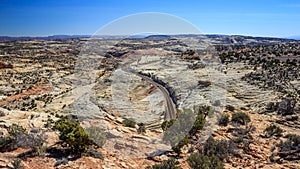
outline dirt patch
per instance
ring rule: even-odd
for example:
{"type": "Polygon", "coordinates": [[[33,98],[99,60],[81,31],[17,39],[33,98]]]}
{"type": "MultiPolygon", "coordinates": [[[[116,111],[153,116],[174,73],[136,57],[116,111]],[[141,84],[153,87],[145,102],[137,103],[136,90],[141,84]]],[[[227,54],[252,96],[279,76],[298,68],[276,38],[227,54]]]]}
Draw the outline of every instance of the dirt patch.
{"type": "Polygon", "coordinates": [[[19,99],[21,99],[27,96],[34,95],[39,95],[43,94],[50,93],[52,90],[51,86],[48,84],[42,83],[44,84],[39,84],[34,86],[34,87],[31,88],[33,89],[28,90],[16,95],[10,96],[0,101],[0,106],[2,106],[19,99]]]}

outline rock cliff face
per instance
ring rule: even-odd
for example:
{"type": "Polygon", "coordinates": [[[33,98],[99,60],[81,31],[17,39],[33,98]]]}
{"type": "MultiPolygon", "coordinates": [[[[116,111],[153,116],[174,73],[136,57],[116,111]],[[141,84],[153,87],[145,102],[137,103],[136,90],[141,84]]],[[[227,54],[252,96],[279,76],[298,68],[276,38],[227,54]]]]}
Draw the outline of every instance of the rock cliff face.
{"type": "Polygon", "coordinates": [[[176,155],[169,144],[163,142],[164,133],[160,126],[168,115],[166,97],[171,97],[179,113],[189,109],[194,111],[200,105],[210,105],[215,111],[206,114],[206,124],[203,129],[188,137],[189,143],[181,148],[181,155],[177,158],[182,168],[190,168],[187,160],[192,152],[203,152],[204,138],[211,136],[216,140],[222,140],[224,144],[230,143],[232,152],[228,152],[228,157],[223,159],[226,168],[299,168],[299,140],[296,134],[300,133],[299,113],[299,88],[300,84],[299,53],[300,42],[282,39],[213,35],[205,36],[179,35],[174,37],[156,37],[133,39],[105,39],[88,43],[83,39],[40,40],[5,42],[0,43],[0,140],[0,167],[12,167],[12,161],[16,165],[18,158],[25,168],[106,168],[143,168],[162,162],[176,155]],[[83,128],[96,127],[103,131],[106,138],[105,144],[95,152],[81,157],[66,155],[65,149],[55,144],[59,141],[57,130],[53,130],[53,122],[59,120],[59,115],[68,115],[73,119],[77,119],[83,128]],[[10,136],[8,127],[17,124],[26,128],[26,138],[34,138],[47,135],[45,143],[40,144],[48,148],[40,156],[23,155],[33,150],[28,145],[15,147],[4,144],[10,136]],[[243,113],[249,116],[251,121],[244,126],[232,121],[232,115],[243,113]],[[218,118],[222,115],[228,115],[229,121],[227,126],[218,126],[218,118]],[[168,96],[159,89],[158,83],[168,90],[168,96]],[[96,153],[101,153],[104,158],[96,158],[96,153]],[[145,79],[141,74],[150,79],[145,79]]]}

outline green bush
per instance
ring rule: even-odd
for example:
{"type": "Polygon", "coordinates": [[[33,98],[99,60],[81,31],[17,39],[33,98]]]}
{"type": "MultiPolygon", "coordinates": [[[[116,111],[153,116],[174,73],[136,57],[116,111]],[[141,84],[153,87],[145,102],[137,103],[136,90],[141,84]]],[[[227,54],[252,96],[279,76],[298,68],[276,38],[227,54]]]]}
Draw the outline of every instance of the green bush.
{"type": "Polygon", "coordinates": [[[26,131],[26,129],[21,126],[20,126],[16,124],[13,124],[7,128],[8,134],[11,136],[15,137],[19,135],[22,135],[27,134],[26,131]]]}
{"type": "Polygon", "coordinates": [[[164,161],[163,162],[159,164],[154,164],[156,165],[146,167],[146,169],[182,169],[182,168],[178,166],[176,166],[180,163],[173,158],[168,159],[170,160],[164,161]]]}
{"type": "Polygon", "coordinates": [[[240,112],[238,113],[234,113],[232,116],[232,117],[231,121],[234,122],[238,123],[242,125],[244,125],[252,120],[250,118],[246,113],[240,112]]]}
{"type": "Polygon", "coordinates": [[[10,148],[10,145],[14,145],[11,143],[13,142],[13,138],[9,137],[5,137],[1,136],[0,139],[0,152],[4,152],[12,149],[14,148],[10,148]]]}
{"type": "Polygon", "coordinates": [[[7,133],[8,131],[9,136],[5,137],[1,137],[0,140],[0,151],[2,152],[6,151],[10,151],[18,148],[19,147],[20,147],[19,141],[22,141],[23,139],[27,134],[26,129],[21,126],[20,126],[16,124],[13,124],[7,128],[7,133]]]}
{"type": "Polygon", "coordinates": [[[192,153],[188,158],[188,162],[189,166],[193,169],[222,169],[224,168],[224,164],[223,163],[217,156],[213,155],[212,156],[208,156],[198,153],[192,153]]]}
{"type": "Polygon", "coordinates": [[[24,167],[23,162],[22,164],[22,160],[18,159],[14,160],[12,163],[12,167],[13,165],[12,169],[23,169],[24,167]]]}
{"type": "Polygon", "coordinates": [[[183,139],[178,142],[179,143],[174,146],[172,146],[172,150],[179,156],[181,153],[181,148],[185,146],[186,145],[188,145],[189,141],[190,140],[186,137],[183,138],[183,139]]]}
{"type": "Polygon", "coordinates": [[[177,154],[178,155],[180,155],[181,151],[180,150],[182,147],[188,143],[188,134],[191,129],[194,126],[192,125],[195,121],[195,114],[190,109],[186,109],[178,114],[178,116],[176,120],[175,119],[168,122],[166,122],[162,124],[162,128],[165,130],[164,134],[163,139],[165,142],[169,142],[172,148],[177,154]]]}
{"type": "Polygon", "coordinates": [[[125,119],[124,118],[123,123],[125,126],[126,127],[128,127],[135,128],[136,122],[132,119],[125,119]]]}
{"type": "Polygon", "coordinates": [[[296,145],[300,144],[300,136],[295,134],[288,134],[284,137],[294,142],[295,144],[296,145]]]}
{"type": "Polygon", "coordinates": [[[282,142],[276,146],[280,147],[281,151],[288,151],[300,149],[298,148],[300,145],[300,136],[298,135],[293,134],[289,134],[285,136],[287,139],[286,141],[282,142]]]}
{"type": "Polygon", "coordinates": [[[221,126],[227,126],[229,122],[229,115],[225,114],[222,114],[220,118],[218,120],[218,124],[221,126]]]}
{"type": "Polygon", "coordinates": [[[222,140],[218,140],[216,141],[212,138],[214,137],[209,137],[206,141],[203,147],[202,152],[204,155],[211,156],[215,155],[216,156],[222,160],[224,159],[228,159],[228,158],[230,154],[234,154],[236,153],[235,150],[236,148],[232,141],[222,140]]]}
{"type": "Polygon", "coordinates": [[[164,121],[161,125],[162,130],[165,131],[173,125],[176,120],[177,119],[172,119],[169,121],[164,121]]]}
{"type": "Polygon", "coordinates": [[[270,112],[273,112],[277,110],[278,108],[278,103],[274,102],[270,102],[266,105],[266,109],[270,112]]]}
{"type": "Polygon", "coordinates": [[[225,105],[226,109],[232,112],[235,110],[235,107],[231,105],[226,105],[226,107],[225,105]]]}
{"type": "Polygon", "coordinates": [[[274,135],[277,136],[281,136],[283,131],[281,128],[275,125],[271,125],[267,127],[264,131],[266,137],[270,137],[274,135]]]}
{"type": "Polygon", "coordinates": [[[12,125],[7,128],[7,129],[9,136],[7,137],[1,137],[0,140],[0,150],[1,152],[14,150],[20,147],[25,148],[30,148],[32,149],[25,154],[31,153],[29,154],[32,156],[39,156],[44,154],[46,149],[44,145],[45,141],[46,143],[47,136],[46,136],[42,133],[28,133],[25,128],[16,124],[12,124],[12,125]]]}
{"type": "Polygon", "coordinates": [[[146,128],[144,123],[138,123],[138,127],[137,131],[139,134],[144,133],[146,132],[146,128]]]}
{"type": "Polygon", "coordinates": [[[190,135],[195,135],[197,131],[201,130],[201,128],[202,130],[205,124],[205,115],[201,113],[199,113],[198,115],[197,113],[196,119],[192,128],[189,132],[190,135]]]}
{"type": "Polygon", "coordinates": [[[56,120],[55,124],[54,128],[56,129],[60,132],[59,135],[59,139],[62,141],[58,142],[64,147],[66,147],[73,153],[78,153],[80,154],[87,150],[88,146],[94,145],[93,141],[91,140],[89,136],[85,131],[80,125],[78,121],[70,120],[69,119],[69,118],[65,116],[66,117],[61,117],[57,122],[56,120]]]}
{"type": "Polygon", "coordinates": [[[204,126],[205,122],[205,118],[208,114],[210,111],[210,107],[208,106],[200,106],[195,108],[193,112],[191,109],[184,109],[182,112],[178,113],[178,115],[176,119],[171,119],[173,120],[163,122],[161,126],[162,128],[165,132],[163,138],[164,141],[169,141],[174,152],[178,155],[180,155],[182,147],[188,144],[189,140],[188,141],[188,136],[195,135],[197,131],[201,130],[204,126]]]}
{"type": "Polygon", "coordinates": [[[18,136],[21,138],[17,138],[17,142],[15,143],[19,146],[17,147],[30,148],[31,148],[31,150],[24,154],[20,154],[19,156],[23,156],[21,155],[27,156],[25,155],[34,156],[42,156],[45,154],[46,150],[46,146],[44,145],[47,139],[47,136],[42,133],[30,133],[22,136],[18,136]]]}

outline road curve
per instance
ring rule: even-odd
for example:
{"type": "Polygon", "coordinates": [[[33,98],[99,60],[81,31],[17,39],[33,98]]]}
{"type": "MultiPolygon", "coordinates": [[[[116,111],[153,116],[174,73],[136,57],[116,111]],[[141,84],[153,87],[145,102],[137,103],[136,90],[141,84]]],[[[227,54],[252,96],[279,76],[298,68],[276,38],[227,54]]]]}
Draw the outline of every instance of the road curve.
{"type": "Polygon", "coordinates": [[[167,89],[163,86],[157,83],[151,79],[152,78],[140,74],[134,70],[129,68],[125,68],[127,69],[122,69],[123,71],[131,73],[136,74],[136,75],[141,77],[149,82],[154,85],[162,92],[165,99],[166,105],[165,120],[175,119],[176,117],[176,107],[172,99],[171,98],[169,93],[167,89]]]}

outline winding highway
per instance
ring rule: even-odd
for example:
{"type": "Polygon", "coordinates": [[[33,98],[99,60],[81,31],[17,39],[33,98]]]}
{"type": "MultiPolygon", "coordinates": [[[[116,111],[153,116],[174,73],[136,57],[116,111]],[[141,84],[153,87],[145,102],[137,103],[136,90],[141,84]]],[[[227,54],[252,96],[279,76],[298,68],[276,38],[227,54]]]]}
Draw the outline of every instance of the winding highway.
{"type": "Polygon", "coordinates": [[[172,99],[171,98],[169,93],[167,89],[163,86],[157,83],[151,79],[152,78],[140,74],[134,70],[129,68],[125,68],[127,69],[122,69],[123,71],[135,74],[140,77],[144,79],[154,85],[162,92],[165,99],[166,105],[165,120],[175,119],[176,117],[176,107],[172,99]]]}

